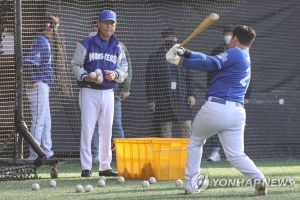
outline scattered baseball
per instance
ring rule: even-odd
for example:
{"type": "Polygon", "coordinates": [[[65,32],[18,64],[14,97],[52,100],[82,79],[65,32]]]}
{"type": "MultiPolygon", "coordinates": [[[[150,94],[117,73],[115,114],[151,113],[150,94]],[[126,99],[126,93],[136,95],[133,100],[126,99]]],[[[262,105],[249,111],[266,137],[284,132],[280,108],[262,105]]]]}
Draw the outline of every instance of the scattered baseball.
{"type": "Polygon", "coordinates": [[[150,183],[146,180],[142,182],[142,187],[144,188],[148,188],[150,184],[148,184],[150,183]]]}
{"type": "Polygon", "coordinates": [[[292,179],[288,177],[286,178],[285,179],[285,183],[289,186],[294,186],[295,184],[295,180],[292,179]]]}
{"type": "Polygon", "coordinates": [[[36,190],[35,191],[39,190],[40,186],[39,188],[39,184],[35,183],[33,183],[32,186],[32,190],[36,190]]]}
{"type": "Polygon", "coordinates": [[[183,186],[183,181],[181,179],[177,179],[175,182],[175,185],[178,186],[183,186]]]}
{"type": "Polygon", "coordinates": [[[102,71],[100,69],[96,69],[95,72],[97,76],[98,76],[102,75],[102,71]]]}
{"type": "Polygon", "coordinates": [[[100,83],[104,82],[103,81],[103,76],[98,76],[97,78],[97,82],[100,83]]]}
{"type": "Polygon", "coordinates": [[[78,185],[75,187],[75,191],[78,192],[78,193],[83,191],[83,186],[82,185],[78,185]]]}
{"type": "Polygon", "coordinates": [[[99,179],[100,180],[106,181],[106,177],[104,176],[100,176],[99,179]]]}
{"type": "Polygon", "coordinates": [[[124,183],[125,181],[124,177],[120,176],[117,178],[117,182],[120,183],[124,183]]]}
{"type": "Polygon", "coordinates": [[[149,180],[150,185],[151,184],[155,184],[156,183],[156,179],[154,177],[150,177],[149,180]]]}
{"type": "Polygon", "coordinates": [[[85,191],[88,192],[92,192],[93,191],[93,187],[90,185],[86,185],[85,187],[85,191]]]}
{"type": "Polygon", "coordinates": [[[100,187],[104,187],[105,185],[105,181],[103,180],[99,180],[98,183],[99,188],[100,187]]]}
{"type": "Polygon", "coordinates": [[[49,186],[52,187],[56,187],[57,184],[55,180],[50,180],[49,182],[49,186]]]}
{"type": "Polygon", "coordinates": [[[96,73],[95,72],[91,72],[89,75],[90,78],[95,79],[96,77],[96,73]]]}

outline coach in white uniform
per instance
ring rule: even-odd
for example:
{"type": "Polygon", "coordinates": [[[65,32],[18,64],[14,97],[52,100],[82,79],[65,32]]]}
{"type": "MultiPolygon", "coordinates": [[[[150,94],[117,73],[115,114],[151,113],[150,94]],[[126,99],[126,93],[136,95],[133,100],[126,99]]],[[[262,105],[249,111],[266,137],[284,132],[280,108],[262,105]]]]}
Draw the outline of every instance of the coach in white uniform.
{"type": "Polygon", "coordinates": [[[200,192],[197,188],[193,187],[192,177],[200,172],[200,166],[202,155],[202,149],[206,139],[218,133],[221,142],[226,156],[229,162],[243,174],[246,178],[259,181],[260,184],[256,184],[256,194],[261,195],[267,194],[266,192],[264,176],[249,157],[244,152],[244,129],[246,117],[245,110],[243,106],[245,93],[250,82],[250,73],[251,69],[249,51],[257,33],[249,26],[237,26],[233,29],[232,39],[230,40],[229,49],[222,53],[213,57],[197,52],[192,52],[183,48],[178,48],[179,45],[174,45],[166,55],[167,60],[171,63],[191,69],[212,72],[212,78],[210,86],[205,94],[207,100],[195,117],[192,124],[192,134],[188,143],[187,154],[187,160],[185,168],[186,194],[192,194],[200,192]],[[179,58],[178,54],[183,56],[179,58]],[[260,192],[257,191],[259,188],[260,192]]]}
{"type": "Polygon", "coordinates": [[[116,27],[116,13],[110,10],[103,10],[100,14],[98,24],[99,30],[95,36],[88,37],[77,43],[75,52],[71,63],[73,66],[73,71],[77,79],[78,84],[81,88],[79,95],[79,102],[81,110],[81,124],[80,157],[82,168],[81,177],[91,177],[92,160],[91,149],[91,143],[96,121],[98,121],[99,127],[99,159],[100,163],[99,170],[99,176],[118,176],[118,173],[113,171],[110,166],[112,158],[111,147],[112,127],[114,111],[114,88],[117,87],[117,83],[122,83],[128,75],[127,70],[127,61],[123,49],[114,35],[116,27]],[[95,71],[100,68],[101,73],[94,77],[90,74],[95,71]]]}

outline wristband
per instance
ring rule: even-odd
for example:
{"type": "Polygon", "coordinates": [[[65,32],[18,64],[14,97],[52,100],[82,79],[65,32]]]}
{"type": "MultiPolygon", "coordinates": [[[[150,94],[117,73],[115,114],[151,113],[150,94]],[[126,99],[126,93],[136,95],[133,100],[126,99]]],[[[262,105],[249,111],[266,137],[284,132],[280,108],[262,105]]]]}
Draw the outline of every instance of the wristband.
{"type": "Polygon", "coordinates": [[[182,56],[181,54],[182,57],[189,58],[191,55],[191,51],[188,49],[181,47],[181,48],[183,51],[184,52],[182,56]]]}

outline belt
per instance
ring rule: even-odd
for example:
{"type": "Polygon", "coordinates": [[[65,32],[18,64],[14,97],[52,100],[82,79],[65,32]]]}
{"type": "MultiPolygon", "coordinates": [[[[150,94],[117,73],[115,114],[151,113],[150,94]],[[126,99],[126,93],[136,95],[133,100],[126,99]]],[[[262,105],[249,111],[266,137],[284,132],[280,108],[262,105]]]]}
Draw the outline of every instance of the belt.
{"type": "MultiPolygon", "coordinates": [[[[225,105],[226,104],[226,100],[213,97],[212,97],[210,101],[213,102],[225,105]]],[[[237,107],[244,107],[243,104],[237,102],[233,102],[235,103],[237,107]]]]}

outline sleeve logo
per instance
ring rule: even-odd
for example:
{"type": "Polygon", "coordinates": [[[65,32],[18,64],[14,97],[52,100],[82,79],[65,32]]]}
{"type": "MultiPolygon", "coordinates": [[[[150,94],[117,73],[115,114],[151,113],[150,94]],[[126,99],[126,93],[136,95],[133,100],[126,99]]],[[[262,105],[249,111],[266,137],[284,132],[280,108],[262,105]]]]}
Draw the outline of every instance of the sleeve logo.
{"type": "Polygon", "coordinates": [[[224,53],[219,53],[221,54],[217,55],[217,58],[221,59],[224,63],[227,59],[227,55],[228,56],[227,52],[222,52],[224,53]]]}

